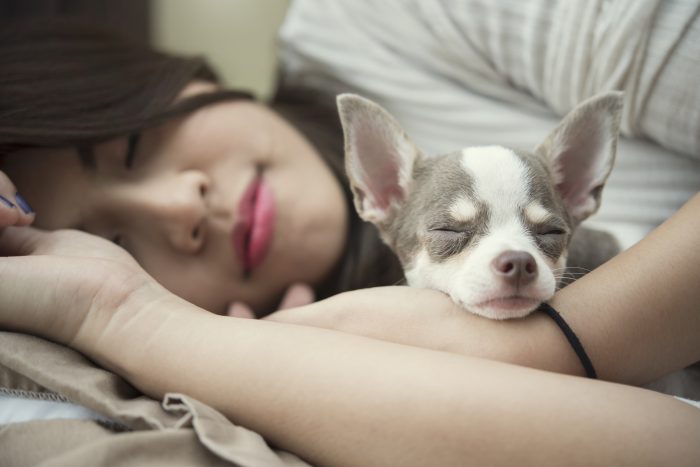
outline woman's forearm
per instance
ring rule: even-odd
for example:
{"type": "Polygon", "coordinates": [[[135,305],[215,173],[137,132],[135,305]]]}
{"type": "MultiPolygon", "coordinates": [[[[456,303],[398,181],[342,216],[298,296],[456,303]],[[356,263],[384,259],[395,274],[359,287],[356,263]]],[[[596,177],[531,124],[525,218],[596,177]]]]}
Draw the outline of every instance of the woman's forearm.
{"type": "MultiPolygon", "coordinates": [[[[512,464],[513,455],[534,465],[563,464],[573,458],[594,466],[593,451],[604,466],[609,459],[625,459],[631,465],[673,459],[672,463],[700,459],[693,438],[700,428],[696,409],[647,391],[534,370],[455,354],[475,354],[575,374],[582,370],[558,329],[541,313],[524,320],[503,323],[482,319],[449,308],[447,313],[472,322],[463,337],[461,350],[446,342],[439,352],[313,327],[214,316],[155,288],[134,294],[113,313],[91,312],[71,344],[120,374],[148,394],[158,397],[167,392],[184,392],[213,406],[237,423],[256,430],[272,442],[321,465],[463,465],[470,460],[475,465],[512,464]],[[652,420],[640,406],[655,413],[652,420]],[[640,442],[652,436],[656,443],[640,442]]],[[[643,241],[644,258],[637,257],[633,249],[558,294],[554,302],[580,337],[602,376],[613,381],[641,382],[697,358],[697,283],[697,251],[686,251],[693,243],[692,231],[698,224],[692,212],[700,201],[697,197],[663,232],[643,241]],[[626,269],[633,266],[654,269],[648,276],[626,269]],[[649,291],[662,277],[665,288],[649,291]],[[658,326],[668,326],[668,332],[659,332],[658,326]]]]}
{"type": "Polygon", "coordinates": [[[691,439],[700,427],[700,419],[692,408],[646,391],[386,342],[328,330],[268,322],[221,317],[194,310],[190,304],[169,297],[136,311],[122,308],[96,336],[86,328],[74,344],[105,365],[119,371],[144,392],[159,398],[165,392],[184,392],[217,408],[233,421],[262,433],[269,441],[320,465],[512,465],[514,457],[528,465],[564,464],[575,458],[589,465],[612,458],[621,459],[620,465],[643,465],[642,461],[697,459],[700,455],[691,439]],[[665,425],[650,424],[640,405],[664,412],[661,418],[677,428],[669,431],[665,425]],[[659,445],[638,446],[640,427],[657,438],[659,445]],[[595,449],[595,458],[586,457],[595,449]]]}

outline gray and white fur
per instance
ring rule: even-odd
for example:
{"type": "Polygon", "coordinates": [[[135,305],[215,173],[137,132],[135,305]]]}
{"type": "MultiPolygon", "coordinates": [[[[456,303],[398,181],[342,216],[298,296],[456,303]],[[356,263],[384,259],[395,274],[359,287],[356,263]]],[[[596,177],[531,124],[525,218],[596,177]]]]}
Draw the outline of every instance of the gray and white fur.
{"type": "Polygon", "coordinates": [[[356,209],[361,218],[376,225],[382,238],[397,254],[409,285],[441,290],[465,309],[488,318],[505,319],[525,316],[551,297],[562,283],[571,239],[579,224],[599,209],[602,190],[614,164],[622,106],[622,93],[610,92],[586,100],[570,112],[542,143],[531,152],[496,146],[470,147],[446,154],[428,157],[420,151],[393,117],[376,103],[354,94],[341,94],[337,100],[345,138],[346,166],[356,209]]]}

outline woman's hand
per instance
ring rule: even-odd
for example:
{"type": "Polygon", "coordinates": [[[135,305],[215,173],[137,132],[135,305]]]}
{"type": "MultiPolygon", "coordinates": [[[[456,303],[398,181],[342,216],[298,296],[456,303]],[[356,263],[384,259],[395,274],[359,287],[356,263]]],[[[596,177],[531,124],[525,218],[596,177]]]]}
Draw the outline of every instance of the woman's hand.
{"type": "Polygon", "coordinates": [[[14,185],[8,177],[0,170],[0,234],[6,226],[23,226],[31,224],[34,219],[34,214],[30,206],[18,193],[14,185]]]}
{"type": "MultiPolygon", "coordinates": [[[[313,303],[315,299],[315,294],[313,290],[308,284],[302,283],[294,283],[286,290],[281,301],[277,308],[279,310],[283,310],[291,308],[299,307],[313,303]]],[[[228,309],[226,315],[233,317],[253,319],[257,316],[251,307],[240,301],[236,301],[231,304],[228,309]]]]}
{"type": "Polygon", "coordinates": [[[167,293],[136,262],[127,252],[107,240],[82,232],[69,230],[45,232],[28,227],[7,227],[0,235],[0,327],[36,334],[66,344],[73,344],[88,322],[92,332],[100,334],[94,325],[106,325],[111,315],[125,303],[148,292],[150,299],[156,294],[167,293]]]}

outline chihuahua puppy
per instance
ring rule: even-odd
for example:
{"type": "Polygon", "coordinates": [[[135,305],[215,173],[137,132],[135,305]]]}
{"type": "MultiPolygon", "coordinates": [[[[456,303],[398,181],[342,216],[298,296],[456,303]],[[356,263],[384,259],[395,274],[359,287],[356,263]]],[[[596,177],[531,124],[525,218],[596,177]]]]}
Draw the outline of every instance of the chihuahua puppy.
{"type": "Polygon", "coordinates": [[[530,152],[498,146],[468,147],[459,151],[428,157],[420,151],[393,117],[376,103],[354,94],[341,94],[337,100],[345,140],[346,166],[356,209],[361,218],[376,225],[383,241],[393,249],[402,264],[408,285],[441,290],[463,308],[487,318],[506,319],[526,316],[553,295],[565,274],[569,246],[574,232],[582,221],[598,210],[602,190],[614,164],[622,107],[622,93],[610,92],[586,100],[570,112],[542,143],[530,152]]]}

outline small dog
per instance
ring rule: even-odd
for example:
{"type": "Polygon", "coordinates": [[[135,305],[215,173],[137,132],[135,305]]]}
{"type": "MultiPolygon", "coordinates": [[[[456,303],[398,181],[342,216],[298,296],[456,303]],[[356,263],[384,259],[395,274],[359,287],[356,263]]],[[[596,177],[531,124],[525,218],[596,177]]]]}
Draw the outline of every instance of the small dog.
{"type": "MultiPolygon", "coordinates": [[[[543,142],[531,152],[496,146],[472,147],[443,155],[428,157],[420,151],[390,114],[374,102],[354,94],[341,94],[337,101],[345,138],[346,166],[356,209],[361,218],[376,225],[383,241],[393,249],[402,264],[408,285],[441,290],[466,310],[493,319],[507,319],[525,316],[551,297],[565,275],[569,246],[574,232],[582,221],[598,210],[602,189],[614,164],[622,107],[622,93],[610,92],[590,98],[572,110],[543,142]]],[[[609,247],[597,262],[602,262],[617,251],[609,247]]],[[[609,245],[611,236],[592,234],[609,245]]]]}

